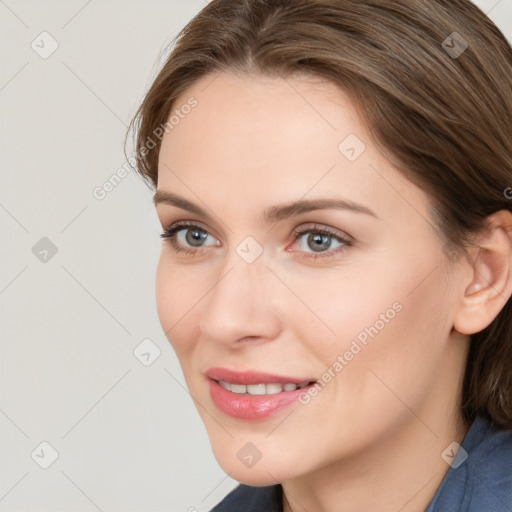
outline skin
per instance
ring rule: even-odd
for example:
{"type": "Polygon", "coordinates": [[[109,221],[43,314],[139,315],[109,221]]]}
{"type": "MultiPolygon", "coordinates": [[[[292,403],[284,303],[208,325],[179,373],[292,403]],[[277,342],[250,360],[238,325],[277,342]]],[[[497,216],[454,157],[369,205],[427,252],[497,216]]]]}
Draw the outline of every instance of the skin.
{"type": "Polygon", "coordinates": [[[511,293],[511,240],[505,229],[511,215],[501,211],[492,220],[492,229],[483,239],[466,260],[450,261],[442,249],[443,244],[432,219],[428,195],[404,178],[378,151],[349,97],[335,86],[310,77],[273,78],[224,72],[199,80],[176,101],[177,108],[193,96],[199,105],[163,138],[159,159],[158,191],[170,191],[209,211],[210,219],[161,202],[156,209],[163,229],[179,221],[197,222],[209,234],[200,248],[187,242],[185,227],[175,243],[201,253],[194,256],[175,251],[169,239],[164,239],[157,271],[156,293],[159,319],[180,361],[187,384],[205,424],[215,456],[223,469],[234,479],[252,485],[283,484],[285,510],[410,512],[424,512],[449,468],[440,454],[454,441],[461,444],[469,426],[463,423],[459,412],[459,394],[467,355],[469,334],[483,329],[494,319],[511,293]],[[362,331],[398,302],[403,307],[306,406],[298,403],[265,420],[246,421],[225,416],[212,402],[205,371],[212,366],[319,379],[362,331]],[[332,209],[303,213],[276,223],[265,223],[263,213],[268,207],[304,198],[341,197],[368,207],[378,216],[332,209]],[[319,253],[306,233],[296,240],[291,236],[295,228],[312,228],[315,223],[351,240],[347,246],[329,237],[318,261],[301,258],[319,253]],[[353,163],[337,147],[350,134],[355,134],[367,148],[353,163]],[[252,264],[242,260],[235,248],[249,235],[264,249],[252,264]],[[249,441],[263,454],[251,469],[239,461],[237,452],[249,441]]]}

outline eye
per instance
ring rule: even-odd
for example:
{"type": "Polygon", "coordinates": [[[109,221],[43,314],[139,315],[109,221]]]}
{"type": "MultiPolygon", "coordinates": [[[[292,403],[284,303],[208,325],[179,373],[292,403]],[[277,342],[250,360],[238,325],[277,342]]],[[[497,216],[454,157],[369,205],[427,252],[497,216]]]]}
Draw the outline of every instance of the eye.
{"type": "MultiPolygon", "coordinates": [[[[298,257],[305,259],[313,259],[328,258],[352,245],[352,241],[347,237],[337,233],[330,229],[316,224],[307,228],[303,227],[295,230],[292,234],[292,238],[296,241],[301,239],[305,235],[309,235],[305,240],[305,244],[299,252],[302,254],[298,257]],[[333,249],[331,247],[333,238],[340,245],[333,249]],[[313,252],[309,253],[306,250],[311,248],[313,252]]],[[[174,250],[192,256],[199,256],[205,252],[203,242],[211,236],[206,229],[196,223],[181,221],[164,230],[160,236],[165,239],[169,239],[174,250]]],[[[219,247],[220,243],[217,241],[212,244],[219,247]]]]}
{"type": "MultiPolygon", "coordinates": [[[[164,231],[160,236],[165,239],[169,239],[173,248],[177,252],[183,252],[190,255],[197,256],[203,253],[201,244],[211,235],[203,228],[199,225],[191,222],[180,221],[172,226],[164,230],[164,231]],[[188,243],[192,247],[186,247],[188,243]]],[[[221,245],[217,242],[212,245],[221,245]]]]}
{"type": "Polygon", "coordinates": [[[352,241],[346,236],[339,234],[328,228],[316,224],[308,228],[303,227],[295,230],[291,236],[296,240],[300,240],[305,234],[309,237],[304,238],[305,244],[302,245],[302,254],[299,256],[304,259],[317,259],[333,257],[337,253],[344,251],[348,247],[352,245],[352,241]],[[340,244],[337,248],[331,249],[333,239],[340,244]],[[308,249],[312,249],[313,253],[303,252],[308,249]]]}

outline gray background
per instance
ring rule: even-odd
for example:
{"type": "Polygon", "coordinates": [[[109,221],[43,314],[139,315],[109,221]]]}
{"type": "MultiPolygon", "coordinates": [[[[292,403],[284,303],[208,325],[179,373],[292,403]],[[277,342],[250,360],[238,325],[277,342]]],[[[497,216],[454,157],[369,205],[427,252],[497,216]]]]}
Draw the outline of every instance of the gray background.
{"type": "MultiPolygon", "coordinates": [[[[206,4],[206,0],[124,1],[117,0],[59,1],[0,1],[1,64],[0,68],[1,170],[0,197],[1,260],[0,275],[0,511],[145,511],[188,512],[208,510],[236,485],[215,462],[203,424],[185,388],[182,372],[160,325],[155,304],[155,273],[161,244],[159,223],[151,203],[151,192],[132,171],[100,201],[92,193],[124,165],[123,143],[126,127],[160,65],[167,42],[206,4]],[[47,57],[49,51],[56,40],[58,49],[47,57]],[[139,352],[140,360],[133,351],[146,339],[139,352]]],[[[481,0],[476,2],[512,40],[512,0],[481,0]]]]}

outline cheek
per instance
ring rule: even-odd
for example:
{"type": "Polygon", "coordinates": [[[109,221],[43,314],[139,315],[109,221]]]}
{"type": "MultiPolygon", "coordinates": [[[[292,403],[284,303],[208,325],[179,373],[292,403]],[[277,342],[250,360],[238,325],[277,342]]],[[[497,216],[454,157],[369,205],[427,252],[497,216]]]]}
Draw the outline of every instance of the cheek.
{"type": "Polygon", "coordinates": [[[156,279],[156,296],[157,310],[161,325],[167,334],[177,320],[175,307],[177,303],[178,294],[178,288],[174,283],[171,269],[165,261],[163,249],[157,266],[156,279]]]}
{"type": "Polygon", "coordinates": [[[354,339],[363,347],[374,334],[384,332],[400,315],[401,305],[400,284],[392,281],[386,282],[386,273],[379,275],[360,268],[347,267],[301,274],[287,277],[287,284],[308,308],[289,300],[288,313],[297,332],[297,339],[308,343],[308,348],[316,353],[324,364],[331,363],[341,354],[350,349],[354,339]]]}
{"type": "Polygon", "coordinates": [[[195,311],[194,309],[204,292],[201,286],[201,281],[188,271],[184,270],[173,264],[167,256],[164,247],[159,260],[156,275],[156,302],[159,319],[163,329],[177,356],[181,360],[187,348],[193,348],[193,338],[197,335],[194,331],[194,325],[198,325],[198,322],[193,322],[195,311]]]}
{"type": "Polygon", "coordinates": [[[409,394],[407,387],[421,376],[424,381],[431,380],[437,365],[442,357],[451,326],[447,282],[433,264],[430,258],[411,264],[412,259],[400,262],[392,258],[388,266],[383,262],[364,272],[353,269],[339,269],[331,274],[309,279],[307,274],[288,282],[299,297],[303,297],[310,311],[299,308],[289,311],[290,319],[295,326],[297,339],[308,345],[307,349],[320,364],[315,369],[320,372],[330,370],[337,375],[343,374],[340,385],[350,387],[351,393],[375,395],[375,390],[382,386],[378,377],[409,394]]]}
{"type": "Polygon", "coordinates": [[[340,371],[335,391],[337,400],[347,401],[363,415],[374,416],[377,410],[384,417],[398,416],[404,411],[403,402],[414,408],[419,405],[433,386],[442,363],[451,326],[449,305],[440,301],[440,297],[448,297],[447,292],[444,288],[442,276],[436,272],[423,282],[418,276],[428,275],[429,271],[410,269],[408,275],[402,272],[399,278],[390,279],[393,273],[383,274],[379,286],[351,288],[352,300],[341,305],[341,313],[336,324],[334,314],[331,318],[339,340],[336,346],[331,345],[329,360],[331,365],[341,354],[343,367],[340,371]]]}

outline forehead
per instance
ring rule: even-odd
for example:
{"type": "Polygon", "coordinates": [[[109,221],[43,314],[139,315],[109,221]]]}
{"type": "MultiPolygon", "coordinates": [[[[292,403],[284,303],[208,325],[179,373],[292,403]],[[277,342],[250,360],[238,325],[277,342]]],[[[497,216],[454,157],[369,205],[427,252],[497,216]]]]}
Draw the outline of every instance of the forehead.
{"type": "Polygon", "coordinates": [[[197,101],[197,106],[171,131],[175,137],[166,137],[170,139],[177,139],[180,134],[189,135],[192,123],[194,131],[200,125],[204,125],[204,133],[214,125],[217,129],[206,134],[209,140],[217,135],[222,136],[228,134],[230,128],[243,135],[249,133],[263,135],[267,133],[281,131],[284,136],[288,135],[296,137],[301,134],[325,132],[330,135],[349,127],[363,134],[364,128],[347,94],[333,83],[308,75],[296,75],[286,78],[237,74],[230,72],[221,72],[204,77],[189,88],[174,102],[173,113],[193,98],[197,101]],[[299,125],[293,126],[293,121],[300,121],[299,125]],[[188,116],[191,120],[186,122],[188,116]]]}
{"type": "Polygon", "coordinates": [[[412,199],[416,203],[424,200],[412,184],[396,171],[377,149],[349,96],[334,84],[308,76],[296,76],[287,78],[245,75],[224,72],[203,77],[178,98],[173,107],[174,112],[193,98],[197,103],[163,138],[159,156],[158,189],[174,191],[193,200],[219,194],[241,209],[257,205],[296,200],[306,195],[310,198],[339,194],[354,201],[380,202],[383,209],[392,208],[397,197],[415,195],[412,199]]]}
{"type": "MultiPolygon", "coordinates": [[[[165,165],[184,166],[192,173],[197,170],[204,173],[214,168],[217,176],[231,174],[234,180],[247,182],[254,178],[263,179],[268,172],[274,179],[294,169],[297,177],[306,167],[317,166],[314,175],[323,170],[327,171],[339,156],[339,145],[343,137],[356,132],[361,140],[367,139],[366,131],[349,99],[333,84],[310,77],[276,78],[223,72],[203,77],[178,98],[173,107],[173,113],[193,98],[198,103],[187,115],[183,115],[170,131],[164,135],[160,151],[159,171],[164,171],[165,165]],[[329,160],[331,165],[324,167],[329,160]]],[[[367,147],[370,141],[364,140],[367,147]]]]}

